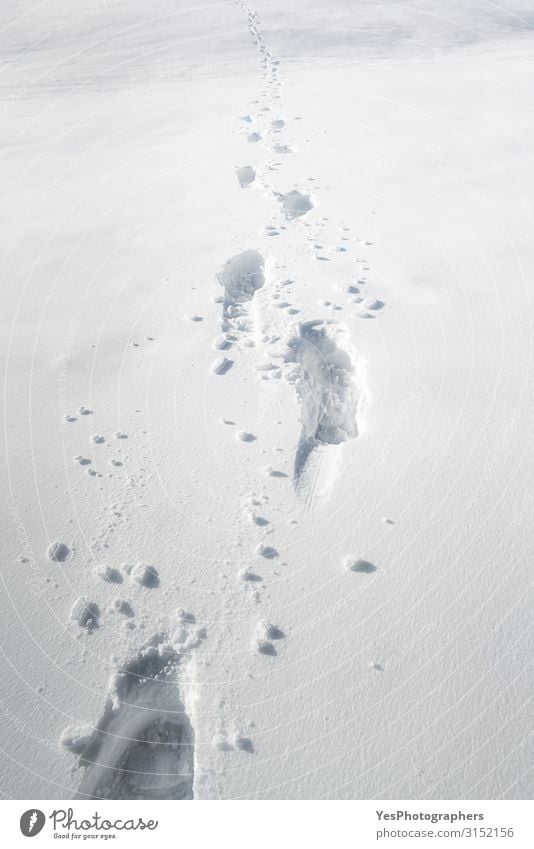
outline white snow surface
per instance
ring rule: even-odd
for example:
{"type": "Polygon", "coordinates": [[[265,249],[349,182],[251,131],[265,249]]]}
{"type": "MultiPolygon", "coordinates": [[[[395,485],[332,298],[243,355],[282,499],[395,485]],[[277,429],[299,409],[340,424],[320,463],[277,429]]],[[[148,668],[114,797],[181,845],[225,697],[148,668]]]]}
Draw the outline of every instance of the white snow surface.
{"type": "Polygon", "coordinates": [[[120,0],[25,0],[5,7],[1,29],[0,112],[1,345],[4,412],[2,524],[0,793],[7,798],[343,799],[532,798],[532,775],[533,313],[534,230],[533,5],[525,0],[417,0],[408,6],[385,0],[203,2],[120,0]]]}

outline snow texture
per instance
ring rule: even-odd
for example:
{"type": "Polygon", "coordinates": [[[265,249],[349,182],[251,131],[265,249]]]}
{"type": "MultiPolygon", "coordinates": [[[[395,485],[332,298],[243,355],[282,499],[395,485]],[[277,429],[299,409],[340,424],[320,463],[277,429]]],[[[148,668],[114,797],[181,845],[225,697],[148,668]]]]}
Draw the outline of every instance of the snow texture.
{"type": "Polygon", "coordinates": [[[531,0],[431,0],[406,6],[386,0],[238,0],[209,5],[173,0],[83,3],[79,0],[20,1],[3,7],[0,185],[2,375],[3,383],[1,662],[1,793],[12,799],[529,799],[533,798],[531,690],[533,411],[532,304],[534,205],[532,56],[534,15],[531,0]]]}

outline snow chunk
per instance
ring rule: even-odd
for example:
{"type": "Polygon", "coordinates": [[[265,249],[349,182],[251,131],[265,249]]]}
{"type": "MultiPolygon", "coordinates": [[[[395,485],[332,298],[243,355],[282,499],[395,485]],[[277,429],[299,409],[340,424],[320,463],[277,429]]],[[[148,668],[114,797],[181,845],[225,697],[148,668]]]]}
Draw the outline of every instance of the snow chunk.
{"type": "Polygon", "coordinates": [[[93,729],[87,725],[79,725],[77,726],[70,726],[63,730],[60,737],[60,745],[65,749],[77,755],[82,755],[87,749],[91,741],[93,733],[93,729]]]}

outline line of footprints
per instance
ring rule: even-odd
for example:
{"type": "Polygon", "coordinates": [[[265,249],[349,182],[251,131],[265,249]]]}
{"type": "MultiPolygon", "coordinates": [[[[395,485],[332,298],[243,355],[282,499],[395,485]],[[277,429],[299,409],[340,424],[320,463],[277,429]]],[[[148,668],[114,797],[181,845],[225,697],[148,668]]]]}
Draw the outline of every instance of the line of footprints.
{"type": "MultiPolygon", "coordinates": [[[[323,310],[331,310],[332,319],[297,320],[302,309],[291,301],[293,279],[282,276],[273,286],[266,279],[264,256],[254,248],[230,258],[216,276],[222,292],[215,299],[221,306],[221,333],[212,341],[217,355],[211,366],[214,376],[228,376],[240,351],[256,347],[254,366],[260,380],[285,379],[294,385],[302,427],[291,470],[265,468],[269,479],[288,479],[298,491],[316,447],[338,445],[358,436],[358,411],[364,390],[359,378],[356,358],[344,327],[334,317],[346,305],[363,318],[374,318],[385,304],[364,294],[369,267],[363,257],[352,260],[356,268],[343,292],[343,303],[322,298],[318,303],[323,310]],[[255,296],[269,285],[268,316],[256,309],[255,296]]],[[[136,658],[125,667],[119,667],[101,719],[91,727],[68,727],[60,741],[86,768],[80,791],[83,798],[192,798],[194,734],[181,699],[179,684],[182,660],[207,637],[206,629],[197,625],[194,615],[179,609],[168,639],[159,633],[143,644],[136,658]],[[181,721],[158,717],[136,732],[134,743],[129,742],[127,733],[136,707],[159,706],[162,691],[168,693],[169,711],[181,714],[181,721]],[[169,785],[148,788],[136,783],[136,777],[156,776],[160,783],[168,775],[175,776],[169,785]],[[153,742],[171,742],[172,757],[164,746],[154,748],[153,742]],[[154,687],[159,682],[177,684],[172,690],[154,687]],[[159,755],[172,758],[170,762],[158,762],[159,755]],[[120,751],[114,747],[123,736],[120,751]]],[[[295,153],[295,146],[288,134],[288,121],[271,110],[281,97],[280,64],[268,49],[260,29],[259,15],[240,0],[235,1],[247,16],[248,27],[263,73],[261,95],[252,105],[255,118],[248,114],[239,117],[239,127],[252,147],[265,144],[274,156],[262,174],[250,163],[236,168],[237,184],[246,191],[258,183],[270,191],[277,210],[263,232],[266,237],[301,238],[318,263],[342,259],[350,252],[350,227],[340,224],[332,241],[332,224],[326,216],[311,224],[305,217],[313,210],[318,181],[310,176],[311,189],[292,188],[286,192],[273,191],[265,181],[268,172],[276,172],[283,158],[295,153]]],[[[117,586],[129,584],[136,593],[155,590],[161,585],[157,568],[141,562],[114,566],[102,562],[93,568],[93,579],[117,586]]],[[[257,563],[277,560],[280,553],[266,542],[270,522],[261,512],[268,497],[250,495],[245,508],[246,517],[260,535],[253,553],[257,563]]],[[[252,651],[267,658],[275,658],[286,635],[280,626],[261,618],[255,624],[251,639],[252,651]]],[[[127,460],[123,448],[129,435],[118,429],[110,440],[100,433],[91,436],[92,451],[98,451],[118,473],[127,460]]],[[[97,602],[80,595],[71,606],[70,618],[86,635],[98,631],[103,615],[97,602]]],[[[220,750],[254,751],[253,741],[237,727],[219,730],[212,743],[220,750]]],[[[122,617],[125,628],[135,628],[135,613],[132,599],[116,596],[107,607],[109,615],[122,617]]],[[[73,545],[56,539],[46,550],[47,560],[66,566],[76,553],[73,545]]],[[[255,567],[246,567],[239,575],[255,601],[260,603],[262,578],[255,567]]],[[[373,563],[356,555],[343,559],[343,568],[367,576],[377,569],[373,563]]],[[[73,459],[92,477],[102,477],[90,458],[78,453],[73,459]]],[[[83,405],[76,413],[63,416],[71,424],[94,413],[83,405]]],[[[237,430],[236,437],[243,445],[256,442],[256,436],[246,430],[237,430]]],[[[191,321],[202,322],[201,315],[190,315],[191,321]]],[[[382,671],[382,664],[371,662],[373,668],[382,671]]],[[[223,424],[233,426],[235,422],[223,418],[223,424]]],[[[154,339],[148,335],[143,342],[150,344],[154,339]]],[[[273,266],[283,272],[283,264],[273,266]]]]}

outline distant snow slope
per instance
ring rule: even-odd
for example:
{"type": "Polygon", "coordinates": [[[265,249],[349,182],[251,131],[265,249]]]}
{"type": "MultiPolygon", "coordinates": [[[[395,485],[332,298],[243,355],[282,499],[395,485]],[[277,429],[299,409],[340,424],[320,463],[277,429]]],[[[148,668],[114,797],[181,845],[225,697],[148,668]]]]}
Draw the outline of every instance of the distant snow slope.
{"type": "Polygon", "coordinates": [[[4,425],[0,639],[2,665],[0,791],[15,798],[531,798],[532,790],[532,371],[533,174],[532,9],[530,2],[428,2],[405,6],[387,0],[199,3],[123,0],[23,2],[5,10],[0,75],[2,334],[4,425]]]}

